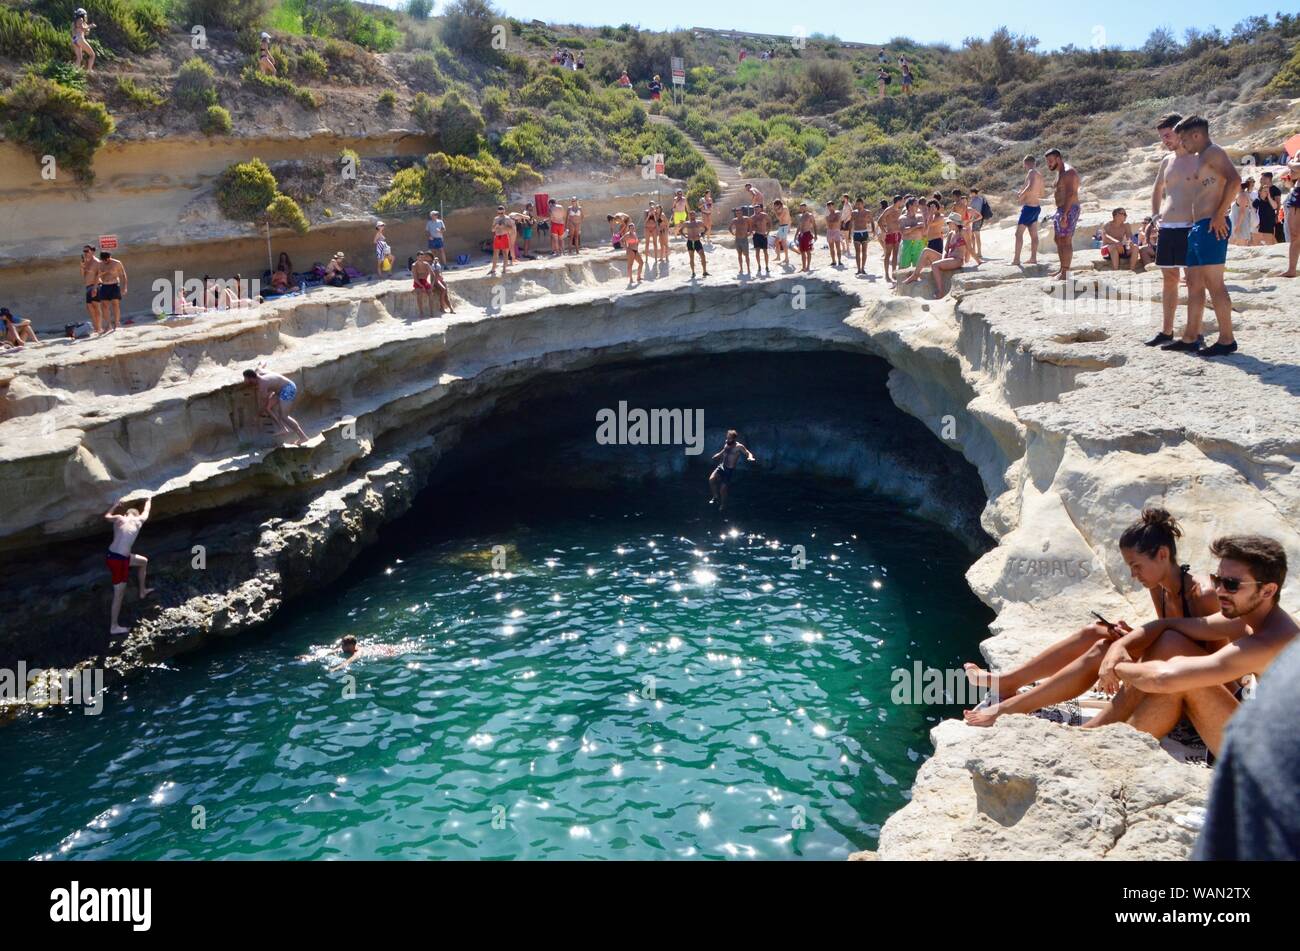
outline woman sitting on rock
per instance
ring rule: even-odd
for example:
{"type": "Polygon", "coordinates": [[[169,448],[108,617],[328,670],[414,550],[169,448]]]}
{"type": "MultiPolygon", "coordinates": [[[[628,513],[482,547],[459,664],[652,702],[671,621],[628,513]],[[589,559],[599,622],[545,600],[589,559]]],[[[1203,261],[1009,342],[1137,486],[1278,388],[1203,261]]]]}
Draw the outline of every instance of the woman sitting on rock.
{"type": "MultiPolygon", "coordinates": [[[[1108,623],[1098,620],[1061,640],[1026,663],[995,675],[970,662],[964,666],[971,685],[992,690],[994,702],[963,712],[967,725],[990,726],[1003,714],[1027,713],[1081,696],[1096,683],[1107,649],[1118,639],[1133,630],[1124,620],[1108,623]],[[1016,692],[1029,684],[1035,685],[1025,692],[1016,692]]],[[[1162,508],[1146,508],[1140,517],[1119,537],[1120,552],[1133,578],[1149,591],[1157,618],[1208,617],[1218,613],[1219,603],[1212,586],[1193,579],[1188,565],[1177,564],[1176,540],[1183,534],[1172,515],[1162,508]]]]}

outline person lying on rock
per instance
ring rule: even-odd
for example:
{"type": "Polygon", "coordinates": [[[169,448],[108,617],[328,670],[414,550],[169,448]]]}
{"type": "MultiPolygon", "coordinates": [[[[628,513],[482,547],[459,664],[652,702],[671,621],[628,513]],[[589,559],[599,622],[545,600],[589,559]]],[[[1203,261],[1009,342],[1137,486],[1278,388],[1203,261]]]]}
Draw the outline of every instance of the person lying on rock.
{"type": "Polygon", "coordinates": [[[113,524],[113,539],[106,557],[106,564],[109,570],[113,594],[110,621],[110,635],[117,636],[129,633],[129,629],[119,624],[119,616],[131,567],[138,567],[139,598],[144,599],[152,593],[154,589],[146,587],[146,579],[148,560],[143,556],[132,552],[132,547],[150,514],[151,498],[146,498],[142,511],[131,507],[123,514],[116,514],[116,509],[124,503],[125,499],[115,502],[105,514],[104,518],[113,524]]]}
{"type": "MultiPolygon", "coordinates": [[[[971,686],[992,690],[991,702],[964,712],[965,721],[971,726],[991,727],[1002,714],[1027,713],[1078,697],[1090,689],[1098,679],[1102,664],[1113,644],[1134,631],[1123,619],[1109,624],[1099,620],[1079,629],[1032,659],[1008,671],[992,674],[971,663],[963,665],[971,686]],[[1025,692],[1017,692],[1031,684],[1035,685],[1025,692]]],[[[1177,540],[1183,533],[1172,515],[1161,507],[1150,507],[1121,534],[1118,547],[1132,577],[1148,590],[1158,619],[1208,617],[1218,612],[1219,603],[1206,578],[1203,583],[1192,577],[1189,566],[1177,563],[1177,540]]]]}
{"type": "Polygon", "coordinates": [[[289,433],[296,431],[298,435],[297,444],[305,443],[308,438],[305,432],[293,417],[287,415],[286,406],[296,398],[297,392],[296,385],[286,377],[267,370],[263,361],[254,369],[246,369],[243,374],[245,385],[256,387],[256,396],[259,410],[273,420],[279,428],[277,432],[289,433]]]}
{"type": "MultiPolygon", "coordinates": [[[[1255,681],[1293,640],[1300,628],[1278,602],[1287,571],[1286,551],[1277,541],[1257,534],[1219,537],[1211,544],[1211,554],[1220,559],[1216,574],[1211,576],[1220,609],[1214,616],[1197,618],[1163,618],[1146,624],[1112,644],[1100,668],[1099,681],[1104,692],[1117,691],[1110,705],[1085,725],[1092,728],[1122,721],[1161,740],[1186,716],[1211,752],[1217,756],[1222,747],[1224,729],[1242,701],[1253,695],[1255,681]]],[[[1293,729],[1295,724],[1278,724],[1279,729],[1293,729]]]]}

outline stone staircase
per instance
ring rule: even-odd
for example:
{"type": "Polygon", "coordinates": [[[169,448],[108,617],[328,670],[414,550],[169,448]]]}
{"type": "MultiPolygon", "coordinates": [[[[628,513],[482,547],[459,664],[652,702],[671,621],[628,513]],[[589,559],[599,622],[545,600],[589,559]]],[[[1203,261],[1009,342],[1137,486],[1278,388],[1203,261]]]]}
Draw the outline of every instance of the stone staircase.
{"type": "Polygon", "coordinates": [[[663,115],[647,114],[648,120],[656,124],[671,127],[681,134],[704,158],[717,177],[720,185],[719,193],[715,195],[715,222],[725,222],[730,216],[731,208],[748,203],[748,195],[743,188],[744,181],[738,168],[728,163],[707,148],[669,118],[663,115]]]}

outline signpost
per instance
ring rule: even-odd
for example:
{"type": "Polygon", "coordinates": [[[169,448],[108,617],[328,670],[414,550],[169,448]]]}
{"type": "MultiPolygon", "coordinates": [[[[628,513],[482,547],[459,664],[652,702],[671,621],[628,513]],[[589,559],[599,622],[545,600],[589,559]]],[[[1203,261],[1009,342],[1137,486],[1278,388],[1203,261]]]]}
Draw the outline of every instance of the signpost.
{"type": "Polygon", "coordinates": [[[98,239],[99,249],[102,251],[111,251],[118,249],[118,237],[115,235],[101,235],[98,239]]]}
{"type": "Polygon", "coordinates": [[[684,90],[686,79],[683,58],[675,56],[671,58],[671,74],[673,90],[673,98],[675,104],[684,98],[684,90]]]}

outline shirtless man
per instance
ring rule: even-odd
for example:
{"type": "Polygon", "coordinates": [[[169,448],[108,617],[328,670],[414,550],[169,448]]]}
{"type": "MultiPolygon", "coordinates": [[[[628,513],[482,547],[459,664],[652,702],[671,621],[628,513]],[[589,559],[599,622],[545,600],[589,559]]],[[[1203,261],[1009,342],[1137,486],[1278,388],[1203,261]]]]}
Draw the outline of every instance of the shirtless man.
{"type": "Polygon", "coordinates": [[[812,253],[817,233],[815,216],[805,203],[800,203],[797,225],[797,246],[800,256],[803,272],[811,272],[812,253]]]}
{"type": "Polygon", "coordinates": [[[98,300],[100,301],[101,321],[106,328],[104,332],[119,329],[121,315],[120,310],[121,299],[126,296],[128,289],[127,271],[121,261],[113,258],[110,251],[101,251],[97,266],[98,300]]]}
{"type": "Polygon", "coordinates": [[[1122,258],[1126,258],[1130,269],[1136,273],[1141,257],[1131,227],[1127,221],[1127,211],[1121,207],[1112,211],[1112,220],[1104,226],[1102,233],[1103,246],[1108,250],[1112,271],[1118,270],[1122,258]]]}
{"type": "Polygon", "coordinates": [[[297,445],[306,442],[308,438],[305,432],[293,417],[287,415],[285,407],[295,399],[297,394],[296,385],[286,377],[267,370],[264,361],[254,369],[246,369],[243,373],[244,385],[256,387],[256,399],[260,412],[264,413],[278,424],[280,432],[288,433],[296,430],[298,434],[297,445]]]}
{"type": "Polygon", "coordinates": [[[864,198],[858,197],[854,203],[850,216],[850,225],[855,254],[856,274],[863,275],[867,274],[865,266],[871,231],[872,219],[870,211],[866,208],[864,198]]]}
{"type": "MultiPolygon", "coordinates": [[[[1187,236],[1186,269],[1188,288],[1188,317],[1180,347],[1167,343],[1163,349],[1182,349],[1210,358],[1232,354],[1239,348],[1233,334],[1230,296],[1223,279],[1231,225],[1228,213],[1240,188],[1240,178],[1236,167],[1225,151],[1210,141],[1207,119],[1197,116],[1183,118],[1174,128],[1184,148],[1197,162],[1190,186],[1192,224],[1187,236]],[[1211,347],[1200,348],[1201,330],[1207,291],[1215,312],[1219,337],[1211,347]]],[[[1160,246],[1163,251],[1164,236],[1162,232],[1160,246]]]]}
{"type": "Polygon", "coordinates": [[[698,254],[703,271],[703,276],[708,278],[707,264],[702,240],[707,230],[702,220],[698,217],[695,209],[689,209],[685,227],[686,244],[691,270],[692,278],[696,278],[695,259],[698,254]]]}
{"type": "Polygon", "coordinates": [[[876,219],[877,228],[881,232],[884,250],[884,276],[887,281],[897,280],[897,270],[902,237],[902,230],[900,226],[900,219],[902,215],[904,196],[895,194],[890,205],[880,212],[876,219]]]}
{"type": "Polygon", "coordinates": [[[1162,273],[1162,328],[1146,345],[1171,350],[1200,350],[1200,341],[1195,339],[1189,344],[1175,339],[1174,330],[1182,270],[1186,265],[1188,238],[1193,221],[1192,202],[1199,159],[1188,153],[1175,129],[1183,117],[1175,112],[1164,116],[1158,121],[1157,131],[1168,154],[1162,159],[1153,188],[1152,199],[1152,212],[1158,227],[1156,263],[1162,273]]]}
{"type": "Polygon", "coordinates": [[[711,457],[717,465],[709,477],[709,484],[711,495],[710,504],[719,503],[719,513],[725,512],[728,500],[729,487],[741,454],[751,463],[756,462],[756,458],[750,450],[738,441],[738,433],[735,429],[727,431],[725,445],[711,457]]]}
{"type": "Polygon", "coordinates": [[[783,255],[780,262],[788,267],[790,263],[789,255],[790,231],[792,224],[790,211],[781,198],[773,201],[773,213],[775,217],[775,250],[779,255],[783,255]]]}
{"type": "MultiPolygon", "coordinates": [[[[916,267],[926,246],[926,241],[931,225],[937,227],[937,235],[940,239],[938,253],[942,254],[943,225],[939,215],[930,215],[930,205],[927,203],[919,208],[917,198],[907,197],[904,201],[902,212],[898,220],[901,238],[895,268],[895,280],[900,269],[912,269],[916,267]]],[[[908,284],[917,272],[913,272],[909,277],[908,284]]]]}
{"type": "Polygon", "coordinates": [[[413,279],[413,289],[419,317],[434,316],[433,291],[433,269],[428,257],[429,251],[420,251],[411,267],[411,271],[413,279]]]}
{"type": "Polygon", "coordinates": [[[131,550],[144,524],[150,516],[151,499],[146,498],[142,511],[131,507],[123,514],[115,514],[117,508],[125,503],[125,499],[115,502],[105,514],[104,518],[113,524],[113,539],[106,557],[106,563],[110,573],[113,596],[110,621],[110,635],[117,636],[127,634],[130,630],[119,625],[119,617],[131,566],[138,567],[138,584],[139,598],[144,599],[154,590],[146,587],[147,559],[131,550]]]}
{"type": "MultiPolygon", "coordinates": [[[[1103,691],[1116,694],[1110,705],[1086,724],[1089,728],[1123,721],[1160,739],[1186,715],[1213,754],[1219,755],[1225,726],[1247,694],[1248,674],[1258,678],[1300,631],[1295,620],[1280,607],[1279,598],[1287,573],[1286,552],[1278,542],[1263,536],[1242,535],[1216,538],[1210,552],[1220,560],[1217,573],[1211,576],[1220,605],[1220,613],[1206,618],[1164,618],[1149,622],[1112,644],[1100,668],[1098,681],[1103,691]]],[[[1292,724],[1277,724],[1279,729],[1291,728],[1292,724]]]]}
{"type": "Polygon", "coordinates": [[[734,237],[738,263],[738,276],[752,275],[750,268],[749,247],[750,243],[749,238],[752,219],[743,215],[743,208],[738,206],[733,209],[733,218],[729,225],[728,230],[734,237]]]}
{"type": "Polygon", "coordinates": [[[687,200],[682,190],[678,189],[675,193],[672,206],[672,223],[675,230],[675,234],[679,237],[684,234],[684,228],[687,218],[687,200]]]}
{"type": "Polygon", "coordinates": [[[94,248],[90,245],[85,245],[82,252],[81,263],[81,274],[85,292],[85,305],[95,333],[102,333],[99,300],[98,299],[98,264],[95,258],[94,248]]]}
{"type": "Polygon", "coordinates": [[[1030,238],[1030,255],[1027,265],[1037,264],[1038,242],[1038,222],[1041,211],[1041,202],[1044,189],[1044,180],[1042,174],[1036,168],[1037,161],[1034,155],[1026,155],[1021,163],[1026,170],[1026,181],[1018,193],[1021,209],[1015,235],[1015,249],[1012,264],[1019,267],[1024,235],[1028,231],[1030,238]]]}
{"type": "Polygon", "coordinates": [[[549,199],[549,216],[552,256],[557,256],[562,253],[567,213],[565,207],[555,199],[549,199]]]}
{"type": "Polygon", "coordinates": [[[760,264],[760,272],[770,276],[770,265],[768,253],[769,235],[771,228],[771,217],[762,205],[757,205],[751,218],[752,238],[755,264],[760,264]]]}
{"type": "Polygon", "coordinates": [[[828,201],[826,207],[826,232],[832,267],[842,267],[842,233],[840,212],[833,201],[828,201]]]}
{"type": "Polygon", "coordinates": [[[751,200],[751,204],[755,206],[763,204],[764,197],[762,192],[749,182],[744,185],[745,190],[749,195],[751,200]]]}
{"type": "Polygon", "coordinates": [[[1053,196],[1056,209],[1053,219],[1054,236],[1060,263],[1058,271],[1053,276],[1053,280],[1067,280],[1072,260],[1073,249],[1072,242],[1081,209],[1078,192],[1081,179],[1077,171],[1065,162],[1059,149],[1053,148],[1044,153],[1048,170],[1058,173],[1053,196]]]}
{"type": "MultiPolygon", "coordinates": [[[[492,256],[489,276],[495,276],[498,257],[501,261],[503,278],[506,273],[510,256],[511,234],[514,229],[513,223],[507,214],[504,205],[498,205],[492,225],[492,256]]],[[[553,226],[552,231],[553,245],[558,241],[553,226]]]]}
{"type": "Polygon", "coordinates": [[[570,246],[575,254],[581,254],[581,232],[583,213],[581,206],[576,196],[570,199],[570,204],[567,210],[566,230],[570,237],[570,246]]]}

